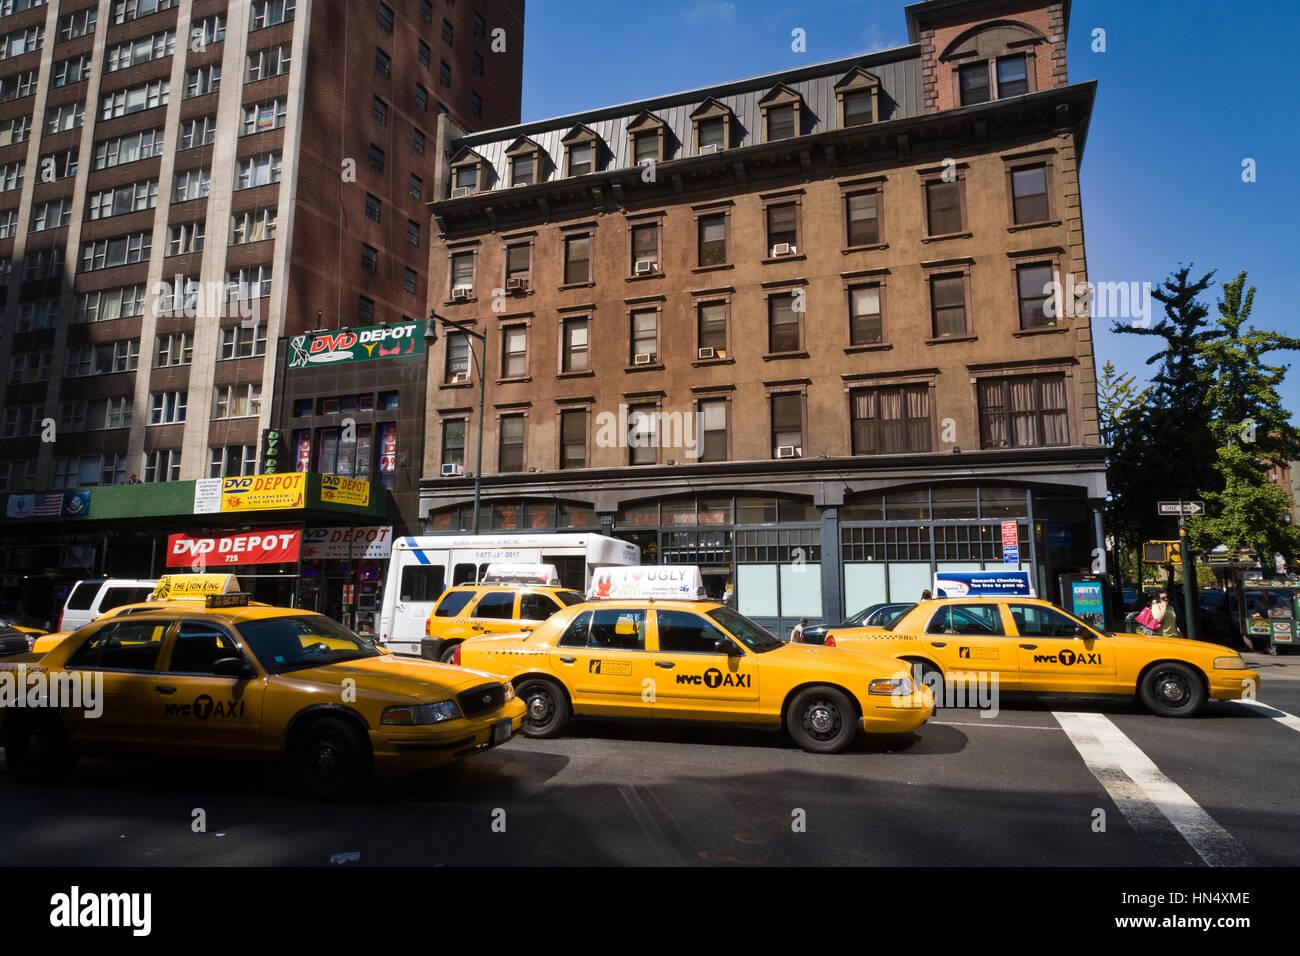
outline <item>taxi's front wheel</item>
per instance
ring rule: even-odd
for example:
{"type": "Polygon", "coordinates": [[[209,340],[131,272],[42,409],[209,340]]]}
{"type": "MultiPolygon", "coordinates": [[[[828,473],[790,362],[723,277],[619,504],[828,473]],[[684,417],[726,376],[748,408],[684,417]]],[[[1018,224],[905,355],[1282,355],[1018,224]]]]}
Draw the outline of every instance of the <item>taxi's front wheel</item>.
{"type": "Polygon", "coordinates": [[[794,740],[804,751],[827,754],[838,753],[846,749],[852,741],[858,728],[858,715],[848,696],[835,688],[821,686],[805,689],[794,698],[787,713],[787,729],[794,740]]]}
{"type": "Polygon", "coordinates": [[[1168,717],[1184,717],[1193,715],[1200,710],[1206,699],[1206,691],[1200,676],[1191,668],[1183,664],[1174,662],[1163,662],[1152,667],[1143,677],[1140,686],[1140,695],[1147,708],[1156,715],[1168,717]]]}
{"type": "Polygon", "coordinates": [[[76,758],[64,724],[58,717],[46,714],[34,717],[11,718],[3,739],[6,766],[14,779],[22,783],[55,783],[74,766],[76,758]]]}
{"type": "Polygon", "coordinates": [[[356,798],[370,771],[369,749],[360,730],[348,721],[331,717],[317,720],[304,733],[297,757],[297,763],[305,788],[314,798],[330,801],[344,801],[356,798]]]}
{"type": "Polygon", "coordinates": [[[524,680],[516,686],[516,694],[524,703],[526,708],[522,730],[526,736],[537,738],[551,738],[559,735],[568,724],[571,714],[571,709],[566,695],[562,688],[550,680],[537,678],[524,680]]]}

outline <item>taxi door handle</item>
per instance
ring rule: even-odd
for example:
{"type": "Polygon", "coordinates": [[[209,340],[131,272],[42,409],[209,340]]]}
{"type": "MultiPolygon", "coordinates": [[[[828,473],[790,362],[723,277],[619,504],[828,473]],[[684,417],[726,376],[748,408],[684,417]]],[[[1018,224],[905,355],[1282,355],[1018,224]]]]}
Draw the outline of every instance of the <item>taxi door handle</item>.
{"type": "Polygon", "coordinates": [[[675,667],[675,662],[669,661],[656,661],[655,664],[658,667],[668,669],[675,667]]]}
{"type": "Polygon", "coordinates": [[[937,648],[941,648],[946,647],[946,642],[936,641],[930,641],[931,645],[937,648]]]}
{"type": "Polygon", "coordinates": [[[562,656],[560,659],[562,663],[571,664],[576,663],[576,657],[566,656],[562,656]]]}
{"type": "Polygon", "coordinates": [[[478,631],[483,631],[487,629],[483,626],[471,625],[471,629],[478,631]]]}
{"type": "Polygon", "coordinates": [[[156,685],[155,688],[156,692],[167,695],[170,695],[175,693],[177,689],[175,686],[169,685],[156,685]]]}
{"type": "Polygon", "coordinates": [[[1034,650],[1038,648],[1039,645],[1022,643],[1018,645],[1020,648],[1028,650],[1034,650]]]}

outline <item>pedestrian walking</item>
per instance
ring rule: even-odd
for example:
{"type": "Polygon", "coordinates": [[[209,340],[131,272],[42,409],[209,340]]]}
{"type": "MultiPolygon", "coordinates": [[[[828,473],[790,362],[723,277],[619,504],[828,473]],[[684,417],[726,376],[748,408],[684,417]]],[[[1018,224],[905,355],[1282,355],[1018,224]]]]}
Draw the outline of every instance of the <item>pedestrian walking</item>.
{"type": "Polygon", "coordinates": [[[1158,636],[1174,637],[1178,636],[1177,625],[1177,615],[1169,602],[1167,592],[1161,591],[1156,600],[1151,603],[1151,615],[1158,626],[1154,633],[1158,636]]]}
{"type": "Polygon", "coordinates": [[[798,624],[791,630],[790,643],[803,643],[803,629],[808,625],[808,619],[805,617],[800,619],[798,624]]]}

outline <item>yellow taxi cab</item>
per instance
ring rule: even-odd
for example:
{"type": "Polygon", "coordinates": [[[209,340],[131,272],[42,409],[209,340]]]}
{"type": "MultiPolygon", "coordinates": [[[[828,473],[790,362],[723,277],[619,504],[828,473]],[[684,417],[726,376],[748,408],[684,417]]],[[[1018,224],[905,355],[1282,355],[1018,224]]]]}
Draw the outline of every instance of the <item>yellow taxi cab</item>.
{"type": "MultiPolygon", "coordinates": [[[[1170,717],[1192,716],[1210,699],[1231,700],[1252,697],[1259,691],[1259,677],[1233,649],[1205,642],[1101,631],[1024,590],[1022,594],[989,594],[966,588],[964,596],[937,598],[920,602],[889,629],[868,628],[834,629],[827,635],[827,645],[878,652],[911,664],[913,676],[932,687],[942,700],[945,684],[970,680],[972,675],[996,676],[999,690],[1013,693],[1139,698],[1153,714],[1170,717]]],[[[934,593],[944,593],[939,580],[934,593]]]]}
{"type": "Polygon", "coordinates": [[[491,674],[390,655],[323,615],[305,610],[252,605],[246,594],[216,593],[199,602],[181,599],[95,621],[78,630],[34,664],[0,664],[0,694],[11,693],[0,709],[0,737],[9,770],[20,780],[51,780],[72,766],[77,754],[123,752],[277,758],[293,765],[312,794],[326,798],[350,795],[372,771],[418,770],[438,766],[506,742],[521,728],[525,708],[508,683],[491,674]],[[13,687],[20,682],[47,688],[49,707],[13,706],[13,687]],[[55,687],[79,686],[81,698],[54,697],[55,687]]]}
{"type": "Polygon", "coordinates": [[[585,598],[579,592],[559,586],[558,573],[554,565],[494,565],[488,566],[480,583],[454,586],[443,593],[426,621],[420,656],[449,663],[458,645],[471,637],[529,631],[563,608],[582,602],[585,598]]]}
{"type": "Polygon", "coordinates": [[[813,753],[837,753],[850,746],[860,727],[871,733],[909,733],[932,714],[933,698],[926,688],[917,688],[893,661],[872,654],[785,643],[728,606],[705,599],[700,569],[690,566],[604,568],[594,572],[588,601],[561,610],[530,633],[468,639],[457,647],[455,662],[510,677],[528,709],[523,732],[532,738],[560,735],[572,716],[609,716],[747,724],[774,730],[785,727],[798,745],[813,753]]]}

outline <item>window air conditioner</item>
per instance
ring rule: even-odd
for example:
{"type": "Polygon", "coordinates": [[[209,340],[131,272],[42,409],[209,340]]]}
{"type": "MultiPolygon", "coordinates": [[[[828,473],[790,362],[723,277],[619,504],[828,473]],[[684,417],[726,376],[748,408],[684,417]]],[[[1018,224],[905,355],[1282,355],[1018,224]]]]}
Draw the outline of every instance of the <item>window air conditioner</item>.
{"type": "Polygon", "coordinates": [[[514,291],[523,292],[528,290],[528,279],[524,278],[511,278],[507,280],[506,286],[508,291],[514,291]]]}
{"type": "Polygon", "coordinates": [[[441,465],[441,477],[458,477],[463,475],[463,465],[455,463],[450,463],[441,465]]]}
{"type": "Polygon", "coordinates": [[[634,357],[634,365],[648,365],[652,363],[653,359],[652,353],[637,353],[634,357]]]}
{"type": "Polygon", "coordinates": [[[452,300],[454,301],[471,299],[472,294],[472,289],[469,287],[457,287],[452,290],[452,300]]]}
{"type": "Polygon", "coordinates": [[[777,458],[794,458],[801,457],[802,452],[801,447],[789,445],[777,446],[777,458]]]}
{"type": "Polygon", "coordinates": [[[461,198],[475,194],[477,190],[475,186],[460,186],[452,189],[451,198],[454,199],[461,198]]]}
{"type": "Polygon", "coordinates": [[[450,380],[450,384],[462,384],[469,381],[468,373],[464,371],[452,373],[450,380]]]}
{"type": "Polygon", "coordinates": [[[716,357],[715,347],[700,347],[698,350],[698,358],[702,360],[707,359],[712,359],[716,357]]]}
{"type": "Polygon", "coordinates": [[[651,260],[638,260],[635,264],[635,273],[639,275],[652,274],[655,270],[655,263],[651,260]]]}
{"type": "Polygon", "coordinates": [[[718,153],[721,148],[718,144],[709,144],[701,147],[698,152],[699,155],[704,155],[718,153]]]}
{"type": "Polygon", "coordinates": [[[775,257],[793,254],[796,252],[796,248],[792,245],[788,243],[779,243],[772,246],[771,251],[771,256],[775,257]]]}

